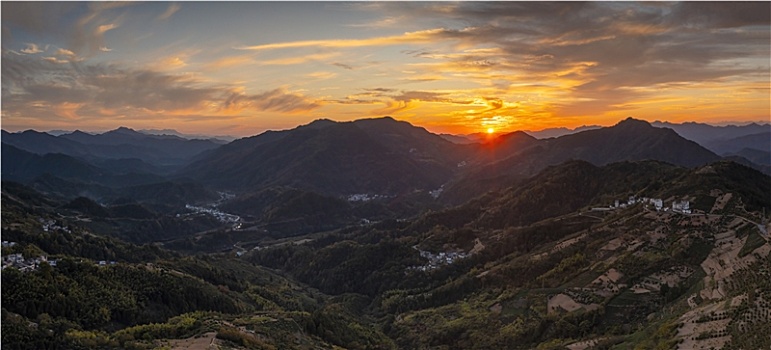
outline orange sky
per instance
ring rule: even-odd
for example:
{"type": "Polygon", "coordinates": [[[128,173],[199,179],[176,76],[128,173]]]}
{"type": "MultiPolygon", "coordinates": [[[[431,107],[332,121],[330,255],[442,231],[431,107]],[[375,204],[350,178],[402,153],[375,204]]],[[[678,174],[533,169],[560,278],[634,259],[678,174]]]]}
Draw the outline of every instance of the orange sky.
{"type": "Polygon", "coordinates": [[[99,3],[38,3],[2,2],[2,127],[8,131],[53,129],[99,131],[125,126],[137,129],[174,129],[187,133],[244,136],[257,134],[267,129],[287,129],[322,118],[342,121],[390,115],[436,132],[463,133],[541,129],[560,126],[611,125],[629,116],[645,120],[694,121],[711,123],[769,121],[771,73],[771,7],[768,2],[741,3],[517,2],[420,2],[322,3],[265,2],[221,3],[203,2],[99,3]]]}

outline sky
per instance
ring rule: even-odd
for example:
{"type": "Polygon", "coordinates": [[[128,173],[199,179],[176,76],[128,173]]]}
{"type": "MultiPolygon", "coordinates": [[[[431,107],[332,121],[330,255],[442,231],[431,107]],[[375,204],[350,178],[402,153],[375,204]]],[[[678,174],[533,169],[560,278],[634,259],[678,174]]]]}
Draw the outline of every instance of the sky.
{"type": "Polygon", "coordinates": [[[174,129],[185,133],[248,136],[268,130],[287,129],[322,118],[341,121],[388,116],[440,133],[474,133],[493,129],[497,132],[591,125],[612,125],[629,116],[650,121],[725,123],[769,122],[771,107],[771,2],[362,2],[2,2],[2,128],[11,132],[29,129],[103,131],[123,126],[139,129],[174,129]]]}

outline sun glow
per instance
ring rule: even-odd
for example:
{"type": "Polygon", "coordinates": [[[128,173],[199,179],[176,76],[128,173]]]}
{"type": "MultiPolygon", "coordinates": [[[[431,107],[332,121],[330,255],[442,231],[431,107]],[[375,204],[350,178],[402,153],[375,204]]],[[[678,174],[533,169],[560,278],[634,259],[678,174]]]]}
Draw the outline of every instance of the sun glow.
{"type": "Polygon", "coordinates": [[[494,128],[488,128],[487,131],[488,134],[493,134],[495,132],[494,128]]]}

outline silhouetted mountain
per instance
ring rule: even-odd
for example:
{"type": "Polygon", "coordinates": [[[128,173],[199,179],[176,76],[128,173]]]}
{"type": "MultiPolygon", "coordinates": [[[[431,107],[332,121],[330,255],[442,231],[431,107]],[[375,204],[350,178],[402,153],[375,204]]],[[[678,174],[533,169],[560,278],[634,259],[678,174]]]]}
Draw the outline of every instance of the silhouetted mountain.
{"type": "Polygon", "coordinates": [[[390,117],[366,119],[357,120],[352,123],[363,130],[373,139],[380,144],[385,146],[392,151],[401,154],[409,154],[410,158],[424,163],[438,163],[442,165],[456,164],[470,156],[473,148],[469,147],[462,147],[447,141],[440,136],[431,133],[421,127],[417,127],[405,121],[397,121],[390,117]]]}
{"type": "Polygon", "coordinates": [[[47,173],[55,175],[62,178],[74,178],[89,181],[93,180],[104,175],[103,170],[85,162],[63,154],[55,153],[39,155],[25,151],[4,142],[2,144],[2,176],[3,180],[11,180],[24,183],[34,178],[47,173]]]}
{"type": "Polygon", "coordinates": [[[459,204],[466,198],[492,190],[510,186],[515,180],[529,177],[539,172],[548,166],[560,164],[569,160],[584,160],[599,166],[611,163],[625,161],[655,160],[688,167],[693,167],[720,160],[719,156],[691,141],[685,139],[670,129],[656,128],[644,121],[629,118],[612,127],[590,130],[556,138],[539,140],[523,138],[515,147],[509,147],[508,158],[482,166],[472,167],[466,176],[448,185],[441,197],[451,203],[459,204]]]}
{"type": "Polygon", "coordinates": [[[238,138],[228,135],[213,135],[193,134],[189,134],[181,133],[173,129],[142,129],[137,131],[147,135],[171,135],[180,137],[186,139],[190,140],[195,139],[208,140],[216,143],[223,144],[230,142],[238,138]]]}
{"type": "Polygon", "coordinates": [[[446,140],[456,144],[467,144],[476,143],[477,141],[470,139],[463,135],[443,134],[439,134],[439,136],[446,140]]]}
{"type": "Polygon", "coordinates": [[[748,148],[744,148],[736,152],[727,154],[727,156],[733,155],[742,157],[750,161],[759,165],[771,165],[771,152],[748,148]]]}
{"type": "Polygon", "coordinates": [[[708,145],[718,142],[737,138],[739,137],[771,131],[771,124],[761,124],[753,123],[746,125],[738,126],[734,125],[722,126],[715,126],[701,123],[689,122],[680,124],[656,121],[652,123],[653,126],[673,129],[680,135],[685,138],[696,142],[719,154],[723,154],[720,150],[712,148],[708,145]]]}
{"type": "Polygon", "coordinates": [[[704,146],[709,149],[721,155],[734,154],[744,149],[751,149],[766,152],[771,152],[771,131],[761,132],[761,133],[746,135],[725,140],[719,140],[707,142],[704,146]]]}
{"type": "Polygon", "coordinates": [[[129,128],[122,127],[100,134],[90,134],[78,131],[68,134],[61,135],[60,138],[76,141],[82,144],[89,145],[114,146],[115,147],[103,147],[99,148],[98,156],[113,158],[129,158],[129,156],[160,164],[169,163],[180,163],[202,152],[219,147],[220,144],[209,140],[194,139],[190,140],[174,135],[150,135],[138,132],[129,128]]]}
{"type": "Polygon", "coordinates": [[[155,168],[138,160],[106,160],[98,166],[64,154],[53,153],[42,155],[34,154],[3,143],[2,148],[2,179],[16,181],[30,185],[40,191],[63,197],[82,196],[87,193],[94,198],[101,198],[108,195],[111,191],[108,187],[115,188],[159,182],[165,180],[161,176],[147,172],[140,172],[144,170],[149,170],[155,168]]]}
{"type": "Polygon", "coordinates": [[[656,128],[644,121],[629,118],[612,127],[593,130],[583,132],[545,141],[549,151],[548,158],[555,164],[568,159],[583,159],[597,165],[602,165],[614,162],[652,159],[688,167],[698,166],[720,159],[717,155],[705,149],[694,142],[685,139],[670,129],[656,128]]]}
{"type": "Polygon", "coordinates": [[[466,148],[449,142],[420,128],[388,118],[339,123],[326,120],[317,121],[291,130],[264,133],[254,137],[240,139],[211,152],[185,168],[180,173],[219,187],[252,191],[273,186],[285,186],[310,190],[324,194],[352,194],[356,193],[391,194],[407,192],[417,189],[436,189],[448,180],[457,168],[457,160],[464,155],[466,148]]]}
{"type": "Polygon", "coordinates": [[[510,133],[501,135],[493,138],[486,142],[482,142],[474,156],[475,163],[488,163],[504,159],[531,147],[541,144],[539,140],[532,136],[522,131],[517,131],[510,133]]]}
{"type": "Polygon", "coordinates": [[[580,132],[584,131],[598,129],[602,126],[592,125],[590,126],[583,126],[571,129],[564,127],[553,128],[549,128],[538,131],[525,130],[526,133],[536,138],[541,139],[559,137],[580,132]]]}
{"type": "Polygon", "coordinates": [[[221,143],[208,140],[189,140],[173,135],[149,135],[137,132],[131,129],[123,127],[101,134],[91,134],[79,131],[55,136],[30,130],[20,133],[14,133],[2,132],[3,142],[36,154],[60,153],[80,158],[89,161],[99,161],[103,159],[112,159],[135,158],[152,164],[156,166],[178,166],[185,163],[195,156],[205,151],[219,147],[221,143]]]}
{"type": "Polygon", "coordinates": [[[90,154],[88,148],[82,144],[71,140],[50,135],[46,133],[29,130],[18,133],[12,133],[2,130],[2,142],[7,144],[29,152],[41,155],[51,153],[59,153],[74,156],[85,156],[90,154]]]}

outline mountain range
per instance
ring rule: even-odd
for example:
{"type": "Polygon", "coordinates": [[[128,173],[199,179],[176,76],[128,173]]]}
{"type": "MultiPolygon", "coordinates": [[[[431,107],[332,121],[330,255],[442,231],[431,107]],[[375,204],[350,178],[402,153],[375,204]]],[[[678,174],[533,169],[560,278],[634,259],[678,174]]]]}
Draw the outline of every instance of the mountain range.
{"type": "MultiPolygon", "coordinates": [[[[562,136],[538,139],[522,131],[486,138],[484,142],[459,144],[408,123],[386,117],[348,122],[337,122],[322,119],[290,130],[270,131],[221,145],[211,140],[189,140],[173,135],[149,135],[124,127],[101,134],[90,134],[78,131],[56,136],[29,130],[21,133],[3,133],[3,178],[30,184],[41,190],[55,190],[59,195],[89,193],[96,200],[113,200],[112,189],[168,181],[195,181],[218,190],[229,191],[245,198],[267,190],[284,188],[314,193],[326,197],[344,198],[356,194],[376,197],[386,201],[416,193],[432,194],[443,204],[459,204],[474,196],[505,187],[534,175],[547,167],[571,160],[583,160],[598,166],[621,161],[656,160],[680,166],[693,167],[720,160],[720,156],[668,128],[658,128],[646,122],[629,118],[613,126],[602,128],[587,127],[562,136]],[[68,185],[51,187],[52,182],[68,185]]],[[[725,155],[738,162],[766,172],[771,171],[766,151],[760,150],[769,139],[763,134],[750,134],[722,142],[725,155]]],[[[703,133],[712,130],[712,135],[733,136],[755,131],[765,126],[750,125],[745,127],[714,130],[700,124],[687,125],[703,133]]]]}
{"type": "Polygon", "coordinates": [[[733,155],[722,156],[672,130],[629,118],[613,126],[540,139],[522,131],[461,145],[392,117],[344,122],[320,120],[290,130],[270,131],[224,144],[192,143],[177,136],[150,136],[125,128],[98,135],[75,132],[58,136],[30,131],[2,136],[2,222],[3,246],[2,345],[15,349],[66,348],[181,348],[195,346],[240,349],[575,349],[682,348],[765,349],[771,346],[768,336],[771,258],[768,214],[771,210],[771,178],[747,157],[764,157],[751,132],[722,142],[745,142],[733,155]]]}
{"type": "Polygon", "coordinates": [[[18,133],[10,133],[2,130],[2,142],[36,154],[60,153],[90,161],[97,161],[105,159],[138,159],[158,167],[172,169],[186,163],[190,158],[203,152],[220,146],[221,141],[186,139],[177,136],[167,135],[151,135],[142,133],[122,127],[102,134],[91,134],[79,131],[57,136],[31,130],[18,133]]]}

